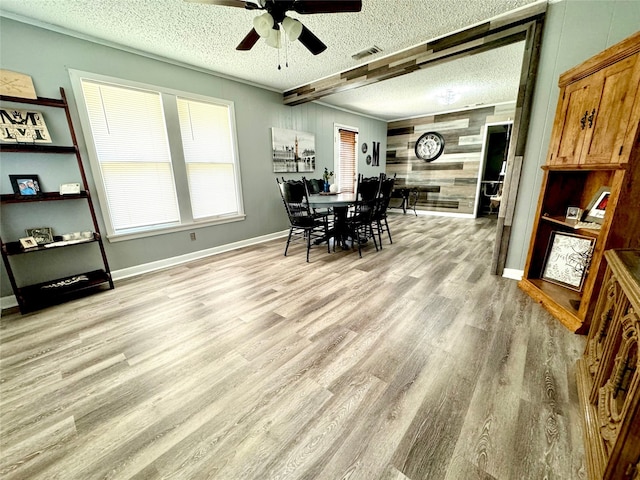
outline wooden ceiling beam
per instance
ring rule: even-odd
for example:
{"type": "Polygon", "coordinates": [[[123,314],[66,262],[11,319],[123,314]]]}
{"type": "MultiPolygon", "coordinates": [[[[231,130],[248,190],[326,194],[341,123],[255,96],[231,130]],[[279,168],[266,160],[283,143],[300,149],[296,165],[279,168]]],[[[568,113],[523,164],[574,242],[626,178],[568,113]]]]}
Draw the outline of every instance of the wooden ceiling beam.
{"type": "Polygon", "coordinates": [[[492,20],[383,58],[372,61],[372,62],[291,90],[284,92],[283,99],[285,105],[293,106],[316,100],[328,95],[361,87],[406,74],[441,63],[490,50],[526,39],[527,32],[533,22],[541,22],[546,12],[546,3],[537,3],[525,9],[510,13],[492,20]]]}

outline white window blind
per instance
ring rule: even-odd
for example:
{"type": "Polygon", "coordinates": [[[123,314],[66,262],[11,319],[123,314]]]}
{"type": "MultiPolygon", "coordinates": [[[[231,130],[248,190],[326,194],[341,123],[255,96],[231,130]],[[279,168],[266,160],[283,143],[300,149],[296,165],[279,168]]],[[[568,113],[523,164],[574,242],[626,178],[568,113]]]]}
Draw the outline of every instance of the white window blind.
{"type": "Polygon", "coordinates": [[[177,97],[178,113],[191,202],[192,214],[194,219],[237,214],[239,209],[239,203],[237,194],[233,142],[229,106],[202,102],[177,97]]]}
{"type": "Polygon", "coordinates": [[[340,192],[354,193],[354,188],[356,173],[356,152],[357,132],[340,128],[339,130],[339,158],[338,181],[340,192]]]}
{"type": "Polygon", "coordinates": [[[180,221],[176,192],[161,97],[159,93],[129,88],[82,79],[82,87],[96,153],[107,201],[111,224],[115,234],[151,226],[175,224],[180,221]]]}

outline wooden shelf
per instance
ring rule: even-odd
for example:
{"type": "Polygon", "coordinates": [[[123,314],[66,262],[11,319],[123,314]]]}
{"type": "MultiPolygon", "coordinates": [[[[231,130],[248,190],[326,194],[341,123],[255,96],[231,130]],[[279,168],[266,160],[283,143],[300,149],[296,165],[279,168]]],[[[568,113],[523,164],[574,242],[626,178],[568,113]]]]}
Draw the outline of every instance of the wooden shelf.
{"type": "Polygon", "coordinates": [[[578,308],[575,308],[581,303],[581,297],[580,293],[538,278],[523,278],[519,283],[519,287],[528,294],[535,300],[542,305],[568,328],[573,331],[577,331],[581,327],[582,322],[578,315],[578,308]]]}
{"type": "Polygon", "coordinates": [[[82,245],[99,241],[100,235],[94,232],[94,237],[90,239],[84,239],[75,243],[60,245],[54,245],[47,247],[44,245],[27,249],[23,249],[20,242],[9,242],[3,245],[4,251],[8,256],[26,254],[42,251],[51,251],[52,249],[73,247],[78,245],[82,245]]]}
{"type": "MultiPolygon", "coordinates": [[[[0,152],[14,152],[24,154],[74,154],[82,189],[79,194],[62,195],[58,192],[41,192],[37,195],[23,196],[15,193],[0,195],[0,204],[22,204],[29,205],[15,221],[24,221],[33,210],[37,210],[39,202],[62,201],[84,199],[92,220],[93,237],[82,242],[51,246],[40,246],[24,250],[19,242],[4,243],[0,238],[0,249],[8,277],[22,313],[32,311],[61,302],[107,283],[109,288],[113,290],[114,286],[111,276],[107,258],[87,180],[64,89],[60,88],[61,99],[55,99],[40,97],[36,99],[27,99],[0,95],[0,101],[59,108],[64,109],[68,129],[73,145],[65,146],[46,144],[0,143],[0,152]],[[15,256],[38,252],[54,252],[60,249],[84,244],[86,243],[98,244],[102,268],[92,271],[33,285],[25,285],[26,281],[20,281],[20,271],[14,271],[12,264],[15,256]]],[[[42,268],[43,260],[37,256],[28,258],[21,261],[33,264],[35,268],[42,268]]],[[[29,155],[25,155],[24,160],[25,170],[27,170],[29,155]]],[[[79,254],[93,254],[93,251],[79,251],[79,254]]],[[[62,240],[58,235],[55,240],[62,240]]]]}
{"type": "Polygon", "coordinates": [[[97,287],[107,284],[112,285],[111,275],[103,270],[94,270],[96,271],[83,272],[70,276],[56,279],[41,283],[18,288],[18,293],[24,305],[23,312],[36,310],[51,305],[63,302],[87,292],[97,287]]]}
{"type": "Polygon", "coordinates": [[[597,238],[601,230],[596,229],[582,228],[575,228],[576,221],[566,220],[566,218],[553,216],[543,215],[541,218],[542,221],[553,223],[564,227],[576,233],[593,237],[597,238]]]}
{"type": "Polygon", "coordinates": [[[26,196],[15,194],[4,194],[0,195],[0,200],[2,204],[35,202],[50,201],[61,201],[83,199],[89,198],[89,191],[83,191],[79,194],[70,194],[62,195],[58,192],[44,192],[42,195],[26,196]]]}
{"type": "Polygon", "coordinates": [[[26,104],[32,104],[60,108],[66,108],[68,103],[63,99],[57,99],[42,97],[38,97],[35,99],[24,98],[4,95],[0,95],[0,101],[8,102],[12,102],[26,104]]]}
{"type": "Polygon", "coordinates": [[[552,171],[592,171],[623,170],[627,168],[627,164],[579,164],[577,165],[545,165],[541,166],[541,170],[552,171]]]}
{"type": "Polygon", "coordinates": [[[9,143],[0,144],[0,152],[36,153],[66,154],[75,154],[78,149],[74,146],[61,146],[55,145],[33,144],[9,143]]]}

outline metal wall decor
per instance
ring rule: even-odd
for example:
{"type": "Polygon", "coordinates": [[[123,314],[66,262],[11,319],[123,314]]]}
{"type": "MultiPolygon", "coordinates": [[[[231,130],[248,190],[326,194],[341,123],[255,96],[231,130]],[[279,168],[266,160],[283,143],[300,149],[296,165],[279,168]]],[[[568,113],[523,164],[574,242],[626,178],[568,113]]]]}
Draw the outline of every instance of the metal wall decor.
{"type": "Polygon", "coordinates": [[[380,145],[380,142],[372,142],[372,162],[372,166],[379,166],[380,145]]]}

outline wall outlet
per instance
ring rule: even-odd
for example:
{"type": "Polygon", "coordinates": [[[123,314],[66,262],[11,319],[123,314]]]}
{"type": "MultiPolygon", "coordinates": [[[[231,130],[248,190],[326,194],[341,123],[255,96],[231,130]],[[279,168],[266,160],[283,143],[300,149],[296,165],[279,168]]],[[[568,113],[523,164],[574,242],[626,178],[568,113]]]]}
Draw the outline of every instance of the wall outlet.
{"type": "Polygon", "coordinates": [[[191,232],[190,235],[190,239],[193,241],[197,240],[196,239],[196,234],[195,232],[191,232]]]}

